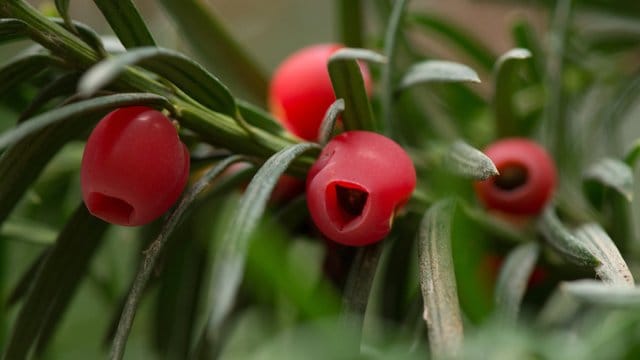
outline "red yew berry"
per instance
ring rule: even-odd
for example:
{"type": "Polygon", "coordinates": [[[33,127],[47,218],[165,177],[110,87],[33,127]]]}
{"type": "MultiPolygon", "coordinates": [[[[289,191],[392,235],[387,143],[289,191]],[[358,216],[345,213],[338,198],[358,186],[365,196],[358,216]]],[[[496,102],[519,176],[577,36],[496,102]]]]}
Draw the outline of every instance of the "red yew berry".
{"type": "Polygon", "coordinates": [[[412,161],[403,149],[392,140],[376,133],[364,131],[349,131],[335,137],[325,146],[318,159],[308,173],[306,186],[308,207],[314,223],[323,234],[334,241],[351,246],[361,246],[373,243],[382,239],[389,233],[395,213],[408,199],[416,186],[416,174],[412,161]]]}
{"type": "Polygon", "coordinates": [[[508,214],[525,215],[535,215],[540,213],[552,196],[556,185],[556,168],[552,158],[541,146],[527,139],[521,138],[508,138],[494,143],[485,149],[485,153],[495,164],[500,174],[487,180],[475,183],[475,190],[479,199],[488,209],[501,211],[508,214]]]}
{"type": "MultiPolygon", "coordinates": [[[[269,92],[269,104],[271,112],[281,121],[286,129],[303,139],[316,142],[321,123],[328,108],[336,99],[333,89],[327,66],[330,56],[344,46],[337,44],[322,44],[304,48],[293,54],[283,61],[276,70],[271,80],[269,92]]],[[[366,65],[360,65],[367,93],[371,93],[371,79],[366,65]]]]}
{"type": "Polygon", "coordinates": [[[190,162],[188,149],[180,140],[172,122],[160,112],[147,107],[136,106],[117,109],[106,116],[99,122],[88,138],[83,156],[81,168],[81,184],[83,199],[89,211],[95,216],[113,224],[132,226],[142,225],[150,222],[165,213],[176,201],[182,192],[188,179],[190,162]]]}

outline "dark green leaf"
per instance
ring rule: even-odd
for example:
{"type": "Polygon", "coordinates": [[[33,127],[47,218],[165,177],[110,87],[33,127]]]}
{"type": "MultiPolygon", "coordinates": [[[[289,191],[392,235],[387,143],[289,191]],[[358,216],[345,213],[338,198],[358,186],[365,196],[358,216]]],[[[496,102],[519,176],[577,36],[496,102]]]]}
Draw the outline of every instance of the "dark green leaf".
{"type": "Polygon", "coordinates": [[[318,148],[317,144],[303,143],[285,148],[268,159],[256,174],[248,186],[237,208],[233,211],[227,224],[212,266],[209,305],[208,325],[203,335],[210,339],[218,338],[221,325],[231,309],[243,275],[250,237],[257,226],[265,210],[270,195],[277,181],[294,159],[304,153],[318,148]]]}
{"type": "Polygon", "coordinates": [[[596,274],[602,281],[608,284],[623,285],[633,286],[634,282],[633,277],[619,250],[605,231],[596,223],[581,225],[575,232],[575,236],[582,241],[600,263],[600,265],[595,268],[596,274]]]}
{"type": "Polygon", "coordinates": [[[43,54],[28,54],[26,55],[19,56],[0,66],[0,97],[2,97],[15,86],[37,75],[50,66],[56,63],[51,56],[43,54]]]}
{"type": "Polygon", "coordinates": [[[284,133],[284,130],[281,124],[273,118],[271,114],[256,106],[242,100],[237,100],[237,106],[243,118],[251,125],[258,128],[266,130],[272,133],[284,133]]]}
{"type": "Polygon", "coordinates": [[[166,9],[168,15],[177,23],[179,30],[208,69],[220,77],[225,83],[236,85],[238,88],[232,88],[233,92],[248,98],[254,103],[263,105],[267,97],[267,88],[268,78],[260,67],[232,37],[204,2],[197,0],[160,0],[161,5],[166,9]]]}
{"type": "Polygon", "coordinates": [[[552,207],[548,207],[544,211],[542,216],[539,220],[538,225],[539,230],[544,236],[549,245],[557,251],[566,260],[577,265],[589,268],[594,268],[600,265],[600,261],[592,254],[586,243],[575,235],[561,223],[552,207]]]}
{"type": "Polygon", "coordinates": [[[464,32],[457,26],[444,20],[439,16],[423,14],[414,14],[409,17],[410,22],[425,28],[427,31],[434,32],[441,36],[446,40],[446,44],[454,46],[460,50],[463,54],[467,55],[471,58],[478,64],[482,66],[484,70],[488,71],[493,67],[495,56],[489,48],[483,45],[481,41],[469,34],[464,32]]]}
{"type": "Polygon", "coordinates": [[[55,5],[57,10],[67,27],[75,32],[75,27],[69,14],[69,6],[70,0],[55,0],[55,5]]]}
{"type": "Polygon", "coordinates": [[[635,308],[640,306],[640,288],[617,284],[617,285],[606,284],[599,281],[591,280],[577,280],[579,281],[565,282],[561,284],[562,289],[580,301],[590,304],[616,308],[626,308],[631,307],[635,308]]]}
{"type": "Polygon", "coordinates": [[[16,19],[0,19],[0,44],[11,41],[15,40],[20,39],[27,36],[27,27],[25,23],[21,21],[16,19]]]}
{"type": "Polygon", "coordinates": [[[8,297],[6,303],[7,309],[17,304],[28,292],[41,266],[44,262],[53,247],[54,246],[48,246],[42,250],[39,254],[31,263],[25,272],[20,277],[20,278],[8,297]]]}
{"type": "Polygon", "coordinates": [[[4,359],[21,359],[25,358],[33,344],[37,340],[41,330],[45,327],[54,327],[63,313],[82,278],[86,273],[91,259],[101,242],[103,233],[107,228],[107,224],[100,220],[90,215],[83,204],[81,204],[60,234],[53,249],[44,261],[20,311],[4,354],[4,359]]]}
{"type": "Polygon", "coordinates": [[[14,128],[0,134],[0,150],[23,139],[33,133],[49,125],[72,118],[80,117],[84,117],[96,114],[103,114],[110,110],[120,107],[134,105],[143,105],[164,107],[168,105],[167,100],[160,96],[152,94],[136,93],[122,93],[124,94],[110,95],[78,102],[55,109],[25,121],[14,128]]]}
{"type": "Polygon", "coordinates": [[[361,0],[338,0],[338,6],[339,24],[342,43],[343,44],[348,47],[364,47],[363,32],[364,28],[363,23],[363,19],[364,13],[361,0]]]}
{"type": "Polygon", "coordinates": [[[540,251],[539,247],[537,243],[526,243],[517,247],[509,253],[501,267],[495,290],[495,299],[498,310],[502,318],[513,323],[517,318],[521,303],[528,285],[529,279],[533,270],[540,251]]]}
{"type": "Polygon", "coordinates": [[[320,144],[325,144],[331,139],[335,126],[336,121],[345,108],[345,103],[343,99],[338,99],[328,108],[320,127],[318,140],[320,144]]]}
{"type": "MultiPolygon", "coordinates": [[[[342,320],[349,330],[360,336],[362,335],[364,318],[369,301],[371,289],[376,272],[383,247],[383,242],[379,242],[359,249],[353,264],[352,264],[345,288],[343,297],[342,320]]],[[[354,342],[354,354],[358,354],[361,346],[360,341],[354,342]]]]}
{"type": "Polygon", "coordinates": [[[131,0],[93,0],[96,4],[115,33],[126,48],[130,48],[146,46],[155,46],[155,42],[151,34],[134,4],[131,0]]]}
{"type": "Polygon", "coordinates": [[[328,66],[331,79],[336,97],[344,99],[345,103],[345,110],[342,117],[344,126],[346,130],[355,130],[355,129],[376,131],[380,128],[373,114],[367,93],[364,86],[364,81],[357,60],[363,60],[371,62],[385,62],[384,57],[370,50],[360,49],[344,48],[337,51],[330,57],[328,66]]]}
{"type": "Polygon", "coordinates": [[[531,57],[531,52],[526,49],[517,48],[509,51],[501,56],[497,61],[494,72],[494,83],[493,106],[495,114],[496,127],[499,137],[505,137],[518,135],[518,124],[521,120],[518,111],[515,107],[513,96],[518,89],[519,83],[518,74],[526,70],[531,57]]]}
{"type": "Polygon", "coordinates": [[[90,96],[113,80],[129,66],[138,65],[162,76],[173,83],[196,100],[216,111],[224,113],[235,118],[236,114],[236,106],[235,101],[227,88],[215,77],[198,64],[182,54],[171,50],[153,47],[145,47],[132,50],[117,56],[104,60],[93,67],[83,76],[78,85],[78,92],[83,96],[90,96]]]}
{"type": "MultiPolygon", "coordinates": [[[[48,125],[44,124],[40,128],[32,129],[27,133],[19,136],[14,145],[10,146],[0,157],[0,207],[0,224],[6,219],[26,191],[39,175],[46,165],[68,141],[72,140],[76,136],[91,128],[99,118],[96,114],[89,116],[77,117],[69,121],[62,121],[48,125]]],[[[22,124],[27,125],[30,120],[22,124]]],[[[35,117],[34,120],[42,117],[35,117]]],[[[5,132],[0,138],[4,137],[5,132]]]]}
{"type": "Polygon", "coordinates": [[[589,167],[583,175],[585,190],[591,201],[595,204],[599,203],[603,194],[603,187],[611,188],[624,197],[628,201],[632,201],[633,191],[633,172],[629,165],[617,159],[611,158],[605,158],[598,161],[589,167]]]}
{"type": "Polygon", "coordinates": [[[449,147],[443,159],[443,165],[449,170],[456,174],[466,178],[477,180],[485,180],[491,177],[498,175],[499,173],[493,162],[482,152],[474,148],[462,140],[459,140],[452,143],[449,147]]]}
{"type": "Polygon", "coordinates": [[[539,36],[531,24],[525,19],[517,19],[512,27],[512,33],[514,41],[518,48],[528,49],[532,54],[531,61],[533,62],[532,71],[532,82],[538,82],[542,81],[544,70],[544,54],[539,40],[539,36]]]}
{"type": "MultiPolygon", "coordinates": [[[[384,54],[387,59],[387,63],[382,67],[381,84],[382,93],[381,96],[381,103],[382,121],[384,125],[384,129],[387,134],[393,135],[393,122],[395,117],[394,104],[394,91],[396,84],[394,83],[397,43],[398,38],[402,36],[401,25],[408,2],[408,0],[398,0],[393,3],[391,13],[389,17],[385,32],[384,43],[384,54]]],[[[347,109],[350,107],[347,102],[347,109]]]]}
{"type": "Polygon", "coordinates": [[[438,82],[472,82],[479,83],[480,79],[474,70],[465,65],[449,61],[433,60],[427,60],[413,65],[407,71],[401,81],[398,90],[402,90],[408,87],[423,83],[438,82]]]}
{"type": "MultiPolygon", "coordinates": [[[[100,36],[97,32],[87,25],[83,23],[69,19],[71,25],[74,32],[83,40],[103,57],[107,56],[107,53],[102,43],[102,40],[100,36]]],[[[49,18],[54,22],[61,25],[66,24],[67,19],[49,18]]]]}
{"type": "Polygon", "coordinates": [[[141,263],[125,303],[114,337],[110,353],[110,358],[118,360],[124,356],[126,344],[137,309],[152,272],[167,241],[175,229],[182,221],[187,210],[189,210],[198,197],[210,184],[214,179],[226,169],[229,165],[242,159],[242,156],[231,156],[218,164],[202,176],[182,197],[178,205],[169,216],[164,223],[159,235],[154,240],[145,252],[145,258],[141,263]]]}
{"type": "Polygon", "coordinates": [[[29,105],[20,115],[18,122],[21,122],[35,115],[46,104],[51,100],[58,97],[68,97],[75,93],[77,82],[80,76],[78,73],[70,73],[61,76],[42,87],[31,101],[29,105]]]}
{"type": "Polygon", "coordinates": [[[430,345],[432,354],[437,358],[449,358],[458,352],[463,340],[463,327],[459,304],[451,250],[452,224],[455,203],[450,200],[440,200],[427,211],[422,220],[418,234],[419,241],[420,282],[424,304],[424,318],[427,324],[430,345]]]}

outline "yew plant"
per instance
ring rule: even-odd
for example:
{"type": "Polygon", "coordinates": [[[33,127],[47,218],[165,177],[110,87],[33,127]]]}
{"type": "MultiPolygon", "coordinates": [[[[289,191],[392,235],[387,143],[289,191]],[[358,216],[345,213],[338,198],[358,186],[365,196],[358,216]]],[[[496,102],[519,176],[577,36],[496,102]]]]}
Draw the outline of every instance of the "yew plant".
{"type": "Polygon", "coordinates": [[[544,33],[537,32],[527,20],[514,17],[510,31],[513,49],[497,55],[468,30],[401,0],[335,0],[337,36],[290,57],[269,76],[216,17],[222,15],[198,0],[157,0],[176,27],[188,53],[160,47],[132,0],[95,0],[82,5],[98,7],[118,40],[106,37],[69,15],[70,1],[57,0],[46,14],[23,0],[0,0],[0,249],[0,347],[4,359],[47,358],[226,358],[329,359],[350,358],[519,359],[631,359],[640,357],[640,290],[634,286],[640,259],[634,173],[640,153],[639,98],[640,5],[632,1],[563,0],[535,2],[550,21],[544,33]],[[437,56],[421,39],[436,41],[465,64],[437,56]]]}

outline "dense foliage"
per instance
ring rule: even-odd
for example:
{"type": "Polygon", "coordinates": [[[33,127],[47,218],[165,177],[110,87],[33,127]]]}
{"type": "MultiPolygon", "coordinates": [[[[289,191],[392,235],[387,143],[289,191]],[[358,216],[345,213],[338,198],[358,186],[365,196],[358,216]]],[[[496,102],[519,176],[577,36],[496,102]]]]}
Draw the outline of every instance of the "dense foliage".
{"type": "MultiPolygon", "coordinates": [[[[513,50],[497,55],[468,32],[445,19],[413,8],[407,0],[335,0],[340,36],[325,63],[336,100],[307,106],[324,115],[318,136],[296,136],[271,97],[268,77],[201,0],[159,0],[196,58],[158,45],[132,0],[93,0],[119,41],[108,38],[69,16],[69,1],[55,0],[55,15],[36,9],[23,0],[0,0],[0,45],[5,62],[0,67],[0,297],[5,307],[0,313],[0,348],[5,359],[122,357],[137,358],[452,358],[633,359],[640,356],[640,291],[635,285],[640,259],[634,173],[640,155],[639,96],[640,8],[635,1],[564,0],[535,2],[550,20],[542,35],[525,19],[515,18],[511,29],[513,50]],[[190,164],[189,181],[179,200],[157,221],[138,227],[115,226],[92,216],[82,200],[81,167],[86,140],[100,119],[115,109],[145,105],[163,120],[170,146],[188,149],[190,160],[169,149],[147,154],[136,139],[147,138],[148,130],[128,132],[127,151],[109,177],[122,173],[144,181],[130,186],[140,189],[159,180],[176,192],[163,161],[172,153],[181,159],[172,176],[184,181],[185,164],[190,164]],[[541,190],[521,203],[496,208],[474,192],[484,180],[508,194],[534,183],[540,181],[541,190]],[[376,217],[358,230],[357,241],[330,232],[314,213],[327,210],[346,222],[371,213],[376,217]],[[504,163],[481,151],[501,139],[514,137],[535,141],[545,151],[527,159],[528,144],[503,151],[516,159],[504,163]],[[326,172],[317,157],[351,131],[368,135],[326,172]],[[467,64],[434,58],[423,38],[433,39],[467,64]],[[388,180],[408,179],[406,186],[378,202],[388,180]],[[306,191],[322,194],[307,197],[299,186],[312,168],[306,191]],[[330,189],[337,200],[324,205],[330,189]],[[352,246],[330,241],[322,233],[352,246]]],[[[135,198],[135,205],[157,216],[152,193],[135,198]]],[[[298,117],[306,109],[290,93],[298,117]]],[[[287,75],[286,81],[304,83],[304,76],[287,75]]],[[[121,133],[108,132],[109,143],[121,133]]]]}

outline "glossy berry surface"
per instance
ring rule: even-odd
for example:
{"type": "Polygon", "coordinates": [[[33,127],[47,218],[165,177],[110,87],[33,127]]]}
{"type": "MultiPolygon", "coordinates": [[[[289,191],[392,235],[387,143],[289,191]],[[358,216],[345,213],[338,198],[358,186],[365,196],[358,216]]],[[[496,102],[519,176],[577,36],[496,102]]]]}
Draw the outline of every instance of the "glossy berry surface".
{"type": "Polygon", "coordinates": [[[551,198],[555,189],[557,180],[556,168],[553,160],[547,152],[541,146],[534,142],[523,138],[509,138],[494,143],[485,149],[485,153],[495,164],[500,174],[490,179],[475,183],[475,188],[478,198],[488,209],[501,211],[508,214],[527,215],[534,215],[539,214],[551,198]]]}
{"type": "Polygon", "coordinates": [[[110,113],[101,120],[93,130],[86,143],[81,166],[81,183],[83,199],[88,209],[94,216],[114,224],[129,226],[143,225],[161,216],[174,204],[182,192],[188,179],[190,162],[187,148],[180,140],[172,122],[160,112],[146,107],[135,106],[118,109],[110,113]]]}
{"type": "MultiPolygon", "coordinates": [[[[304,48],[296,52],[283,61],[276,70],[271,80],[269,91],[269,104],[271,112],[281,121],[286,129],[305,140],[314,141],[318,138],[318,131],[328,107],[336,100],[327,66],[330,56],[344,46],[337,44],[321,44],[304,48]]],[[[370,75],[365,65],[360,65],[367,93],[371,93],[371,80],[370,75]]]]}
{"type": "Polygon", "coordinates": [[[361,131],[349,131],[335,137],[325,147],[308,173],[306,187],[307,195],[307,203],[312,219],[319,230],[330,239],[349,246],[361,246],[373,243],[382,239],[389,233],[395,213],[408,200],[416,185],[416,174],[412,161],[403,149],[392,140],[376,133],[361,131]]]}

